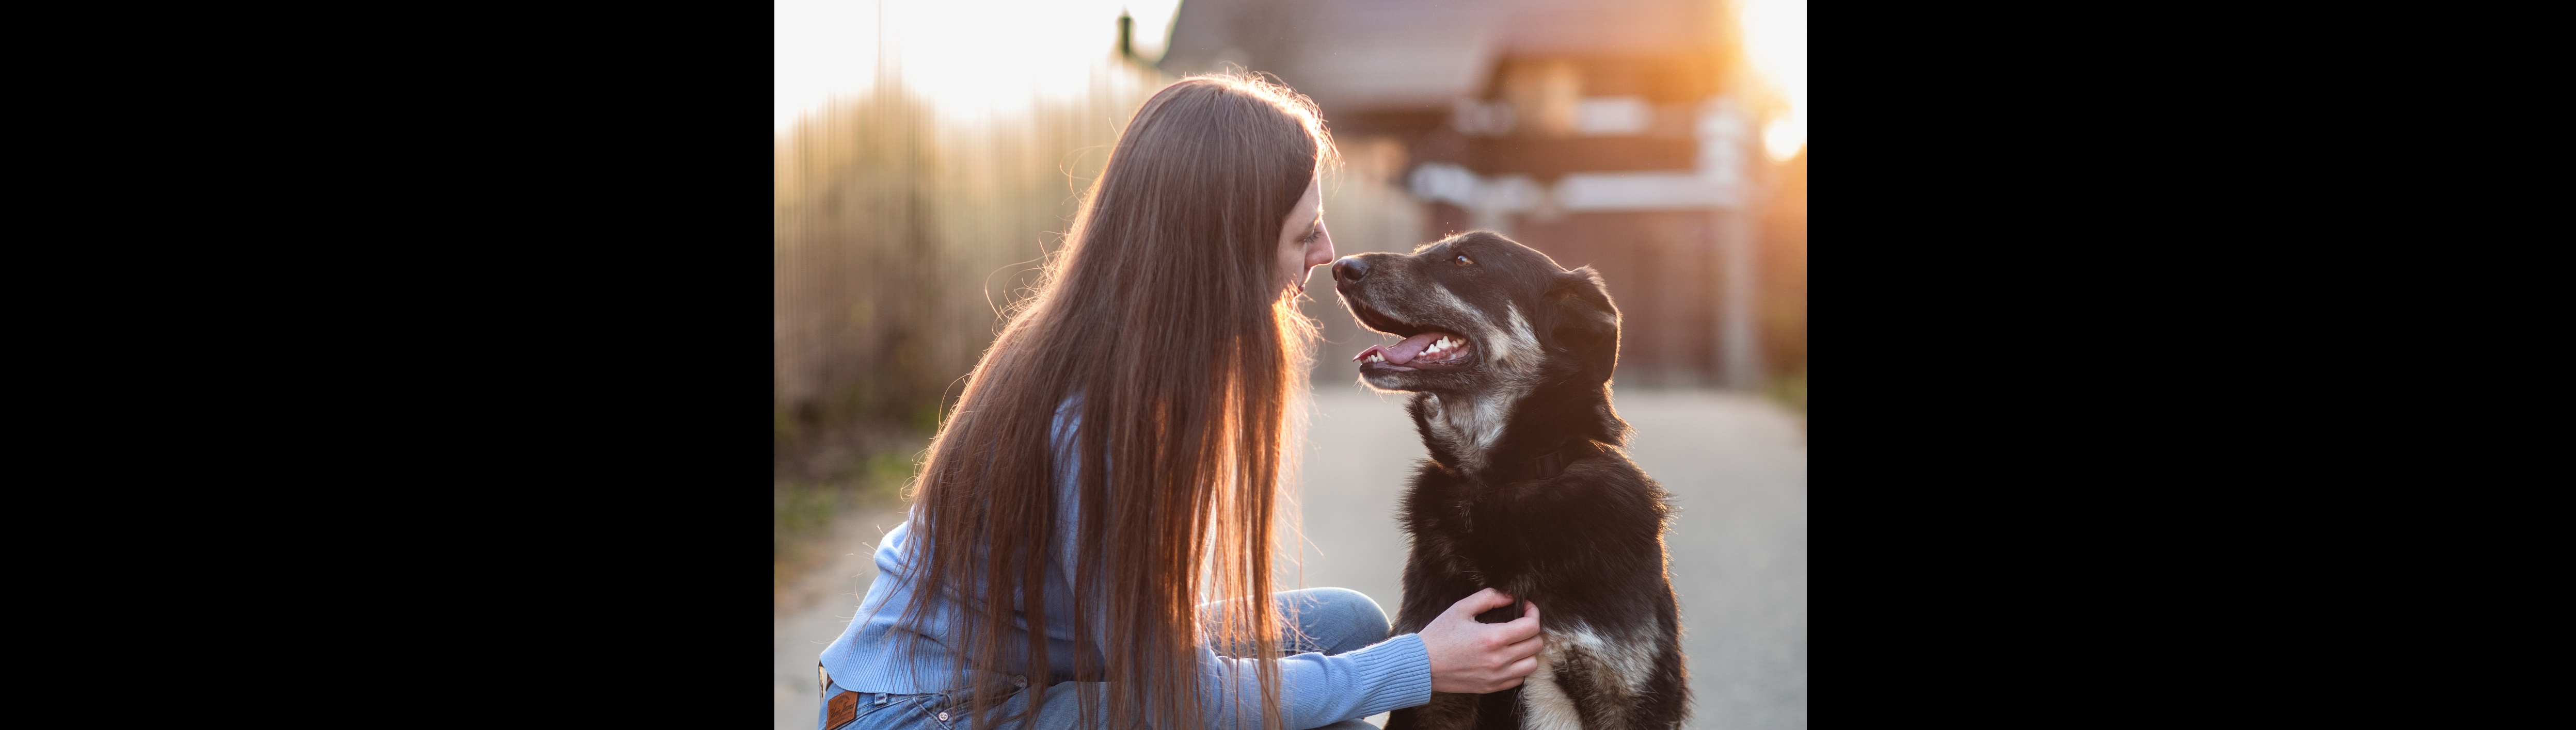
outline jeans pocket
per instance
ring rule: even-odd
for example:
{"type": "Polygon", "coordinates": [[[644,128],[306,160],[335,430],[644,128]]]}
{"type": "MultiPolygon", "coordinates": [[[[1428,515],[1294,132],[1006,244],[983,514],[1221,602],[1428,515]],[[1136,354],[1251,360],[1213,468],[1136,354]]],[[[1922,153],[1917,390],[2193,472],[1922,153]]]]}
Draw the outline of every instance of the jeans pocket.
{"type": "MultiPolygon", "coordinates": [[[[931,694],[899,699],[918,699],[914,719],[898,724],[878,726],[889,728],[908,728],[912,730],[959,730],[970,727],[971,703],[964,701],[959,694],[931,694]]],[[[1028,700],[1027,692],[1023,691],[1009,696],[1002,704],[987,711],[985,719],[992,722],[994,727],[1009,729],[1032,729],[1031,718],[1024,716],[1028,700]]]]}
{"type": "Polygon", "coordinates": [[[945,728],[945,724],[936,722],[939,711],[935,706],[939,695],[887,695],[875,693],[856,693],[858,700],[853,719],[839,728],[825,728],[825,730],[917,730],[923,728],[945,728]]]}

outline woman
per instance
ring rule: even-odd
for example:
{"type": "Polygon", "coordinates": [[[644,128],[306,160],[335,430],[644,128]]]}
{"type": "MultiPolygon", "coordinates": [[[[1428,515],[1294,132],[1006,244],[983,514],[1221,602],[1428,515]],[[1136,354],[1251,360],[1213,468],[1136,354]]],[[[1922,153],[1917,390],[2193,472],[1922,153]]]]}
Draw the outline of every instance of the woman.
{"type": "Polygon", "coordinates": [[[1036,294],[1008,319],[925,458],[910,520],[886,535],[875,556],[880,569],[849,629],[823,652],[824,728],[1321,727],[1428,701],[1431,691],[1483,693],[1514,687],[1537,666],[1537,607],[1508,624],[1477,624],[1473,615],[1512,602],[1491,590],[1466,599],[1420,633],[1390,638],[1384,613],[1364,595],[1335,588],[1272,594],[1272,510],[1294,438],[1286,422],[1303,381],[1312,326],[1291,305],[1312,268],[1335,258],[1320,216],[1320,174],[1334,150],[1313,104],[1284,87],[1249,77],[1214,76],[1185,79],[1156,94],[1134,115],[1036,294]]]}

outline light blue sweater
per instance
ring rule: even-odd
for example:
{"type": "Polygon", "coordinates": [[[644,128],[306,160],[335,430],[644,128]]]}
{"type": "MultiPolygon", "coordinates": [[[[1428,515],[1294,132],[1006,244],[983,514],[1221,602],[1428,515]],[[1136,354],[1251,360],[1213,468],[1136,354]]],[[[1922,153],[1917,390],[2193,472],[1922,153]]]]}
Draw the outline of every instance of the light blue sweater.
{"type": "MultiPolygon", "coordinates": [[[[873,557],[880,572],[864,596],[855,620],[821,655],[821,662],[839,688],[859,692],[915,694],[966,688],[971,678],[948,675],[952,657],[946,644],[945,606],[934,605],[924,626],[898,626],[905,607],[915,598],[917,585],[898,579],[929,549],[914,538],[908,522],[885,534],[873,557]],[[908,666],[897,652],[898,636],[921,633],[917,657],[908,666]]],[[[1431,691],[1429,655],[1418,634],[1403,634],[1374,645],[1333,656],[1309,652],[1279,659],[1282,710],[1286,727],[1301,730],[1429,702],[1431,691]]],[[[1006,685],[1017,679],[1053,684],[1070,678],[1073,668],[1071,571],[1076,554],[1078,456],[1072,446],[1078,399],[1060,405],[1051,425],[1056,472],[1057,540],[1050,552],[1044,586],[1050,666],[1045,674],[1031,673],[1024,649],[993,670],[1006,685]]],[[[1208,728],[1233,727],[1233,707],[1258,708],[1259,690],[1252,660],[1221,657],[1202,645],[1198,652],[1202,707],[1208,709],[1208,728]]],[[[1014,631],[1000,638],[1004,647],[1025,647],[1028,627],[1024,617],[1014,631]]],[[[1106,613],[1096,593],[1090,615],[1106,613]]],[[[1091,636],[1106,636],[1105,622],[1096,622],[1091,636]]],[[[1256,726],[1260,712],[1253,708],[1246,714],[1256,726]]]]}

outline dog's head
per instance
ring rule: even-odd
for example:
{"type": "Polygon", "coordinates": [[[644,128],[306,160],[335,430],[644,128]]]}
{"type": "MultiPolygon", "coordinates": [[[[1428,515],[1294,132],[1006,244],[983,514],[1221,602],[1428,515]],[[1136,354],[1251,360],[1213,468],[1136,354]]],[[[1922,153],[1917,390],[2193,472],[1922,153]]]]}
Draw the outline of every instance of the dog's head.
{"type": "Polygon", "coordinates": [[[1342,257],[1332,267],[1337,291],[1363,327],[1405,338],[1395,345],[1373,346],[1359,354],[1361,378],[1378,389],[1422,392],[1479,392],[1501,386],[1572,380],[1592,387],[1608,381],[1617,358],[1619,316],[1600,277],[1589,266],[1568,271],[1540,252],[1490,232],[1478,231],[1453,236],[1421,247],[1409,254],[1371,253],[1342,257]]]}

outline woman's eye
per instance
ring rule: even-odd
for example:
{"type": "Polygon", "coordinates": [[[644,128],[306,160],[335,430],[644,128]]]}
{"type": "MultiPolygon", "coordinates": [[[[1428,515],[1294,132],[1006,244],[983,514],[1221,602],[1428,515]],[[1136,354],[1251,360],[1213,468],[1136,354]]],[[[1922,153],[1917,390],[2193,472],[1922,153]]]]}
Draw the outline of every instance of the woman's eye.
{"type": "Polygon", "coordinates": [[[1457,265],[1462,266],[1472,265],[1474,262],[1466,256],[1462,254],[1455,257],[1454,261],[1457,265]]]}

